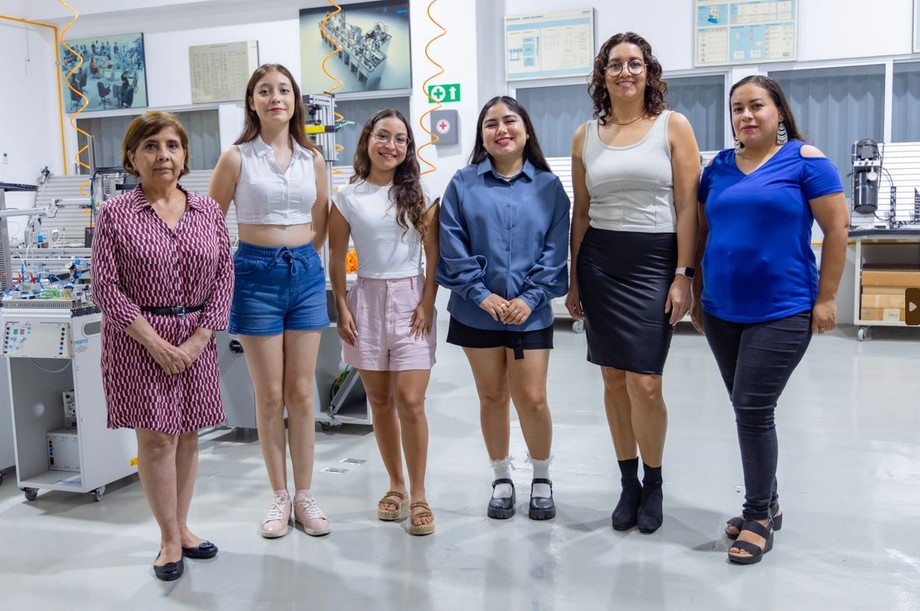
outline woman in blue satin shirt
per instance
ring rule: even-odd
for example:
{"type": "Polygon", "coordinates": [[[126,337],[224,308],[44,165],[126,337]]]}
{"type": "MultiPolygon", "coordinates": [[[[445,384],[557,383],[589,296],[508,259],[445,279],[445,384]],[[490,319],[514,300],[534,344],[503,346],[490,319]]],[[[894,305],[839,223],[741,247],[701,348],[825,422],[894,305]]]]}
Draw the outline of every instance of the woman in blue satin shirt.
{"type": "Polygon", "coordinates": [[[549,169],[526,111],[514,98],[499,96],[486,103],[479,116],[476,140],[470,164],[454,175],[442,199],[440,218],[440,260],[435,277],[439,284],[452,291],[448,306],[451,317],[447,341],[462,347],[469,361],[479,394],[481,430],[493,469],[493,490],[487,512],[490,518],[507,519],[514,515],[515,493],[511,477],[510,436],[510,402],[514,400],[533,470],[528,516],[532,519],[548,519],[556,516],[549,470],[552,440],[552,420],[546,397],[546,381],[553,336],[552,298],[564,296],[567,291],[567,255],[570,201],[559,180],[549,169]]]}

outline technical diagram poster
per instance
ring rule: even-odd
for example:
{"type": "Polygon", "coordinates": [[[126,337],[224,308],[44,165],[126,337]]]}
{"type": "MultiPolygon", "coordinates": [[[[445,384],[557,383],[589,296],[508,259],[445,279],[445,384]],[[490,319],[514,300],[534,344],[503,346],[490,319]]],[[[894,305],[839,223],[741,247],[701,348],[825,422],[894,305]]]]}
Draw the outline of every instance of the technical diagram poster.
{"type": "Polygon", "coordinates": [[[797,0],[695,0],[695,66],[701,66],[789,61],[796,60],[797,20],[797,0]]]}
{"type": "Polygon", "coordinates": [[[189,47],[191,89],[193,104],[228,101],[242,100],[251,74],[259,65],[257,41],[237,42],[189,47]]]}
{"type": "Polygon", "coordinates": [[[578,76],[584,76],[592,71],[595,54],[594,41],[594,12],[591,8],[529,15],[505,17],[506,78],[510,81],[514,80],[578,76]]]}
{"type": "Polygon", "coordinates": [[[920,0],[915,0],[913,13],[914,19],[913,49],[913,53],[920,53],[920,0]]]}

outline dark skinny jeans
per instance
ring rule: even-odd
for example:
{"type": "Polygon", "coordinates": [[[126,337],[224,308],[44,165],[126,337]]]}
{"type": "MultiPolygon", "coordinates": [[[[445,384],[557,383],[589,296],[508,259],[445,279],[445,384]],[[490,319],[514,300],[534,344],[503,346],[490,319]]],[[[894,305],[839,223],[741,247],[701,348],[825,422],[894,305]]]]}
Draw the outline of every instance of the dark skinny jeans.
{"type": "Polygon", "coordinates": [[[767,519],[778,498],[776,477],[778,447],[774,416],[777,401],[795,368],[801,360],[811,340],[811,312],[806,312],[776,320],[760,323],[734,323],[717,318],[703,311],[703,324],[706,337],[719,368],[734,410],[744,475],[745,495],[743,513],[744,519],[767,519]]]}

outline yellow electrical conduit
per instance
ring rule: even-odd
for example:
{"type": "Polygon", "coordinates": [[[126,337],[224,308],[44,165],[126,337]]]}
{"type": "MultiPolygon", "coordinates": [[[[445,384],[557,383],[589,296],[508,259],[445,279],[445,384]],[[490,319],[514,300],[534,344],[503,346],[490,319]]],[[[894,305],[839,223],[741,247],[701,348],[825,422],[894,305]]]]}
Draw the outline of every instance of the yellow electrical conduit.
{"type": "MultiPolygon", "coordinates": [[[[70,116],[69,121],[70,125],[79,133],[85,136],[87,140],[87,144],[76,152],[74,158],[78,165],[92,172],[92,168],[80,159],[80,155],[89,148],[90,138],[90,134],[86,132],[77,126],[75,121],[78,114],[80,114],[89,103],[88,99],[83,93],[72,86],[70,78],[83,64],[83,57],[74,49],[65,42],[64,36],[70,27],[76,22],[78,15],[76,11],[68,4],[63,0],[58,0],[59,3],[73,13],[73,17],[69,23],[64,27],[60,34],[60,43],[66,47],[68,51],[77,57],[78,61],[76,65],[68,72],[66,79],[67,85],[70,90],[78,94],[84,101],[80,108],[70,116]]],[[[91,194],[86,189],[90,184],[92,180],[88,180],[79,186],[79,191],[84,197],[91,198],[91,194]]],[[[83,212],[91,217],[92,211],[88,209],[83,212]]]]}
{"type": "MultiPolygon", "coordinates": [[[[331,94],[337,89],[343,86],[344,83],[326,69],[326,64],[330,58],[339,52],[341,48],[326,32],[326,23],[335,15],[342,11],[341,7],[332,0],[327,0],[328,3],[335,7],[336,10],[326,15],[321,22],[321,31],[323,38],[331,42],[334,47],[333,51],[324,57],[321,63],[321,68],[324,74],[337,83],[332,87],[326,93],[331,94]]],[[[334,112],[334,123],[338,124],[345,119],[339,112],[334,112]]],[[[336,155],[345,149],[342,145],[336,142],[335,147],[335,151],[336,155]]],[[[341,174],[342,170],[334,167],[332,171],[335,174],[341,174]]]]}
{"type": "Polygon", "coordinates": [[[61,143],[61,150],[64,175],[67,175],[67,164],[66,149],[64,131],[64,111],[61,82],[58,72],[58,65],[60,65],[60,56],[58,44],[58,31],[56,26],[49,24],[14,17],[5,15],[0,15],[0,19],[36,26],[48,28],[52,29],[54,33],[55,56],[56,60],[54,68],[54,77],[57,84],[59,107],[59,119],[61,143]]]}
{"type": "Polygon", "coordinates": [[[435,144],[440,138],[425,125],[425,118],[430,115],[433,111],[440,109],[443,105],[438,101],[430,98],[427,89],[428,83],[445,72],[444,68],[429,55],[429,47],[437,40],[446,35],[447,31],[439,22],[434,19],[431,13],[431,8],[437,0],[431,0],[427,8],[427,13],[429,20],[437,26],[442,32],[428,41],[424,50],[426,58],[440,70],[433,74],[423,82],[422,89],[429,102],[434,101],[436,105],[422,114],[419,120],[419,124],[424,132],[429,134],[430,140],[418,147],[416,154],[418,159],[430,168],[420,173],[423,175],[436,171],[436,166],[423,157],[422,153],[422,149],[435,144]]]}

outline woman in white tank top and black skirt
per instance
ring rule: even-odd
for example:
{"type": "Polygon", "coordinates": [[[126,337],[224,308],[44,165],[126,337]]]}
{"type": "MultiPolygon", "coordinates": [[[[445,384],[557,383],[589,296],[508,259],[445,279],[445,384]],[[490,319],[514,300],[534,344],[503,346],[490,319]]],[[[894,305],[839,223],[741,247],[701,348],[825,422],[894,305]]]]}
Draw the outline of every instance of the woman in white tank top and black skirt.
{"type": "Polygon", "coordinates": [[[662,68],[644,38],[630,32],[608,38],[595,59],[590,91],[594,104],[594,118],[577,129],[573,142],[573,185],[575,198],[571,238],[572,277],[566,305],[574,318],[585,318],[589,361],[601,366],[605,387],[605,409],[621,472],[622,494],[612,516],[612,528],[623,531],[637,525],[644,534],[656,531],[662,523],[661,468],[667,421],[661,378],[675,324],[687,313],[690,303],[692,265],[697,229],[696,196],[700,172],[699,152],[691,126],[683,115],[666,110],[666,85],[661,79],[662,68]],[[638,458],[641,453],[645,471],[642,483],[638,480],[638,458]]]}

